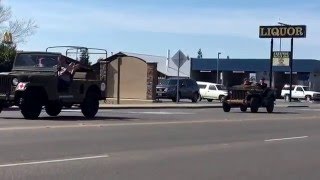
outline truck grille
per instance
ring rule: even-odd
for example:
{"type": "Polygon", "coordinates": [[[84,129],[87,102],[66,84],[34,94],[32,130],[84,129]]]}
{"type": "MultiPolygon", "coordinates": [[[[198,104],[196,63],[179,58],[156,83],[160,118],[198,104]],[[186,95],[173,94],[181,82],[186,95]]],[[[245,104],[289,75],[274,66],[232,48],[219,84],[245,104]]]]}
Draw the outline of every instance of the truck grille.
{"type": "Polygon", "coordinates": [[[11,89],[12,77],[0,77],[0,95],[5,95],[11,92],[11,89]]]}
{"type": "Polygon", "coordinates": [[[246,91],[238,90],[232,90],[231,93],[231,99],[245,99],[246,95],[246,91]]]}

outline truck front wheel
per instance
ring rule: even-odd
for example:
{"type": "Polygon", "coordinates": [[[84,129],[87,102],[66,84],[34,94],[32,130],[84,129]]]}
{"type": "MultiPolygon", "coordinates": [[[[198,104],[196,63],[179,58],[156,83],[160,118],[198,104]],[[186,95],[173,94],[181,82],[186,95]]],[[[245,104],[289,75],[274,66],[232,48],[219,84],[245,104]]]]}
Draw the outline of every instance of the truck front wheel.
{"type": "Polygon", "coordinates": [[[231,108],[231,107],[227,102],[223,102],[222,104],[224,112],[230,112],[231,108]]]}
{"type": "Polygon", "coordinates": [[[36,119],[38,118],[40,114],[42,109],[41,100],[40,98],[35,91],[27,91],[23,96],[21,99],[20,106],[20,108],[21,112],[25,119],[36,119]]]}
{"type": "Polygon", "coordinates": [[[312,100],[311,96],[307,95],[306,97],[306,101],[309,102],[313,101],[312,100]]]}
{"type": "Polygon", "coordinates": [[[251,109],[252,114],[253,113],[257,113],[260,106],[260,102],[258,98],[254,97],[252,98],[251,99],[250,107],[251,109]]]}
{"type": "Polygon", "coordinates": [[[269,103],[269,104],[266,108],[266,109],[268,113],[272,113],[274,109],[274,103],[272,102],[273,103],[269,103]]]}

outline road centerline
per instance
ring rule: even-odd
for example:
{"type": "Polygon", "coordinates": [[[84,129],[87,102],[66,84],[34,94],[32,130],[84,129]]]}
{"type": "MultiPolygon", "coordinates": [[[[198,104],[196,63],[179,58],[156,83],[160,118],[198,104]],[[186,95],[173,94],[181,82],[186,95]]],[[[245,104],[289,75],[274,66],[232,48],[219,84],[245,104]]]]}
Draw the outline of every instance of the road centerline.
{"type": "Polygon", "coordinates": [[[36,161],[29,162],[15,163],[4,164],[0,164],[0,168],[11,167],[20,166],[33,165],[42,164],[57,163],[61,162],[76,161],[85,160],[96,159],[107,158],[110,156],[106,154],[105,155],[91,156],[80,157],[74,158],[56,159],[52,160],[36,161]]]}
{"type": "Polygon", "coordinates": [[[308,138],[310,136],[299,136],[297,137],[291,137],[283,138],[271,139],[263,140],[266,142],[281,141],[291,140],[300,139],[308,138]]]}

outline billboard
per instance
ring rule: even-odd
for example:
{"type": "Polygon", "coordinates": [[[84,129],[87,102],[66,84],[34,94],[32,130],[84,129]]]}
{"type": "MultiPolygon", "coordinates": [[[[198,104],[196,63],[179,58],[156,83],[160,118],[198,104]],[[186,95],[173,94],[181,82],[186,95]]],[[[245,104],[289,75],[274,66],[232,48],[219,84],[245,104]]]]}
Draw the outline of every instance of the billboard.
{"type": "Polygon", "coordinates": [[[292,25],[288,26],[260,26],[259,29],[259,37],[262,38],[305,38],[306,36],[306,25],[292,25]]]}

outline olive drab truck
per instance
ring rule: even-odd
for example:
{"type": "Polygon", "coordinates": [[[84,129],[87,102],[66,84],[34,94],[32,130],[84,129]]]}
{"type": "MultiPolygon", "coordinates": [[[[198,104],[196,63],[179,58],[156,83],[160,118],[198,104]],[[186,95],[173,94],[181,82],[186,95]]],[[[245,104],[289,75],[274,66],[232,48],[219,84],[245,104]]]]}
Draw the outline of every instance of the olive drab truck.
{"type": "Polygon", "coordinates": [[[104,54],[107,58],[107,51],[102,49],[73,46],[57,46],[47,48],[47,50],[42,52],[18,52],[14,61],[11,72],[0,73],[0,113],[5,108],[13,106],[18,106],[25,119],[37,119],[42,111],[43,107],[48,115],[53,116],[58,116],[63,107],[70,107],[73,105],[79,105],[81,111],[86,118],[94,118],[99,108],[99,100],[105,100],[106,85],[104,81],[101,81],[99,76],[90,65],[82,63],[74,58],[68,57],[72,54],[78,56],[78,54],[81,50],[85,49],[88,54],[90,50],[95,52],[95,54],[104,54]],[[58,89],[58,62],[59,58],[64,58],[67,63],[79,64],[79,68],[74,74],[70,86],[62,90],[58,89]],[[48,50],[62,48],[66,49],[65,54],[48,50]]]}

